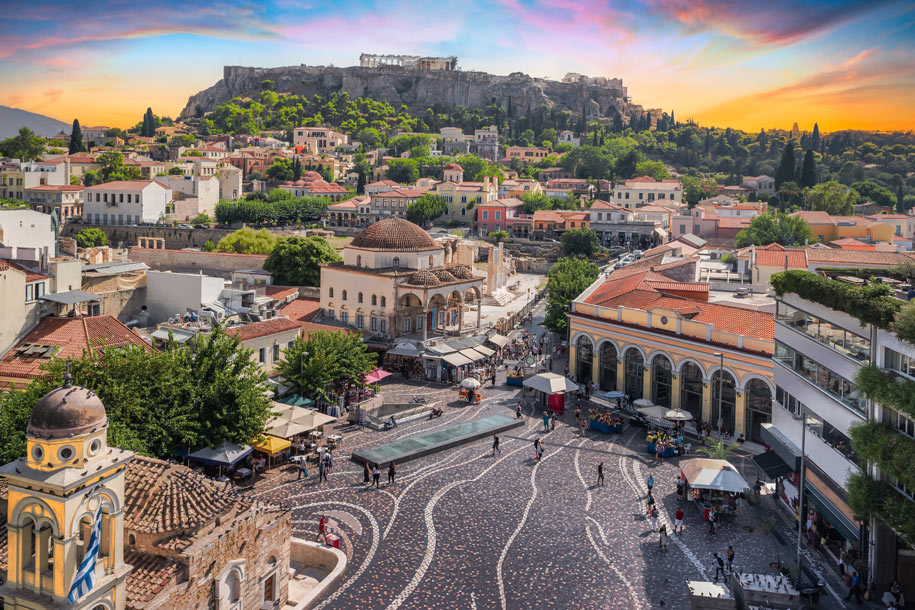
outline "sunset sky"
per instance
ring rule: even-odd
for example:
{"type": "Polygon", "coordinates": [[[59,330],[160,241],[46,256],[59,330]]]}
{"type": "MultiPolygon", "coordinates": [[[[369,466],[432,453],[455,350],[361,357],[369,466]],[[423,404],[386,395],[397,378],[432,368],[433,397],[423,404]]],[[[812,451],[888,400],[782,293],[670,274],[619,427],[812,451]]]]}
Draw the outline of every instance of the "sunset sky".
{"type": "Polygon", "coordinates": [[[458,56],[461,69],[507,74],[518,70],[539,77],[561,78],[566,72],[622,78],[634,102],[649,108],[673,109],[680,121],[691,117],[705,125],[731,126],[754,131],[765,128],[789,128],[796,121],[807,130],[818,120],[821,129],[915,129],[915,3],[910,1],[772,0],[741,2],[722,0],[653,0],[613,2],[586,0],[467,0],[460,2],[393,0],[382,2],[299,2],[295,0],[196,2],[56,2],[32,0],[0,15],[0,103],[69,121],[78,117],[83,125],[133,126],[149,105],[159,115],[177,116],[190,95],[217,82],[225,64],[271,67],[289,65],[357,65],[360,52],[458,56]]]}

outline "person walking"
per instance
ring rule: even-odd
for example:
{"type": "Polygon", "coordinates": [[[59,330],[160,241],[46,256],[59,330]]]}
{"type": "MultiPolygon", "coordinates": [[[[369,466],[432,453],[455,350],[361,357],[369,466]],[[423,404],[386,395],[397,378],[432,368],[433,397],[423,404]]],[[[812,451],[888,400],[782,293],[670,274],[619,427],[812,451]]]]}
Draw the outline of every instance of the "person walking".
{"type": "Polygon", "coordinates": [[[648,490],[649,497],[652,493],[653,488],[655,484],[655,481],[652,475],[650,473],[646,479],[646,483],[648,490]]]}
{"type": "Polygon", "coordinates": [[[297,466],[298,474],[297,481],[308,477],[307,466],[306,461],[304,456],[300,456],[302,457],[297,461],[297,466]]]}
{"type": "Polygon", "coordinates": [[[500,440],[498,436],[494,434],[493,438],[493,442],[492,447],[493,451],[493,455],[494,457],[497,453],[501,454],[501,450],[499,444],[500,444],[500,440]]]}
{"type": "Polygon", "coordinates": [[[363,474],[364,478],[363,483],[366,484],[370,483],[370,466],[368,461],[365,461],[363,474]]]}
{"type": "Polygon", "coordinates": [[[550,422],[550,427],[551,431],[555,431],[556,422],[557,418],[555,413],[554,411],[551,415],[550,422]]]}
{"type": "Polygon", "coordinates": [[[649,516],[652,510],[655,505],[655,500],[650,490],[646,499],[646,510],[649,516]]]}
{"type": "Polygon", "coordinates": [[[857,603],[861,603],[860,581],[858,573],[854,572],[852,576],[851,581],[849,585],[849,590],[847,596],[845,597],[845,601],[850,601],[850,599],[853,595],[855,598],[857,603]]]}
{"type": "Polygon", "coordinates": [[[668,546],[669,540],[668,534],[666,529],[666,525],[662,524],[659,531],[659,551],[664,552],[669,552],[668,546]]]}
{"type": "Polygon", "coordinates": [[[597,467],[597,485],[602,486],[604,485],[604,477],[603,466],[604,466],[603,462],[600,462],[597,467]]]}
{"type": "Polygon", "coordinates": [[[717,534],[716,526],[716,522],[717,518],[714,509],[710,509],[708,513],[709,531],[710,534],[717,534]]]}
{"type": "Polygon", "coordinates": [[[678,501],[682,501],[684,492],[684,483],[681,477],[679,475],[676,480],[677,498],[678,501]]]}
{"type": "Polygon", "coordinates": [[[388,473],[388,483],[392,485],[395,481],[396,469],[396,465],[393,461],[389,464],[388,473]]]}
{"type": "Polygon", "coordinates": [[[326,520],[323,514],[320,518],[318,526],[318,534],[316,540],[321,541],[326,543],[326,520]]]}
{"type": "Polygon", "coordinates": [[[654,506],[652,506],[650,514],[652,531],[658,531],[658,518],[659,514],[657,508],[654,506]]]}
{"type": "Polygon", "coordinates": [[[543,416],[543,422],[544,430],[547,431],[549,430],[549,415],[547,411],[544,411],[543,416]]]}
{"type": "Polygon", "coordinates": [[[492,387],[495,387],[496,383],[496,374],[494,369],[491,377],[492,387]]]}
{"type": "Polygon", "coordinates": [[[725,569],[725,563],[721,556],[717,552],[713,552],[713,566],[715,569],[715,574],[713,582],[718,583],[718,576],[720,573],[725,583],[729,582],[727,573],[725,569]]]}
{"type": "Polygon", "coordinates": [[[319,460],[319,483],[327,480],[326,469],[326,463],[322,456],[319,460]]]}
{"type": "Polygon", "coordinates": [[[377,464],[373,464],[372,469],[373,485],[376,489],[379,487],[380,471],[377,464]]]}
{"type": "Polygon", "coordinates": [[[685,513],[682,507],[678,507],[678,509],[675,514],[674,533],[678,533],[682,536],[683,528],[683,521],[685,513]]]}
{"type": "Polygon", "coordinates": [[[735,554],[733,548],[730,544],[727,549],[726,555],[727,569],[729,573],[733,574],[733,562],[735,554]]]}

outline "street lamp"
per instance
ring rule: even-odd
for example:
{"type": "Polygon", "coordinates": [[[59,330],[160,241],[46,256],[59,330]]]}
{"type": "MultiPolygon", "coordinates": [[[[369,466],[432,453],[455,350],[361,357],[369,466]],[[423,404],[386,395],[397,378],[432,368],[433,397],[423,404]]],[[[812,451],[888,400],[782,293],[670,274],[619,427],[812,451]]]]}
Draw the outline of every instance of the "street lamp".
{"type": "Polygon", "coordinates": [[[718,383],[718,418],[717,425],[718,441],[721,442],[721,428],[723,417],[722,410],[723,386],[722,388],[723,376],[723,372],[724,354],[717,352],[712,355],[718,356],[720,359],[720,366],[718,372],[719,376],[718,383]]]}
{"type": "Polygon", "coordinates": [[[806,413],[802,411],[801,415],[792,415],[792,419],[802,422],[802,451],[800,467],[799,493],[798,508],[798,535],[796,559],[797,560],[796,577],[797,579],[796,583],[799,588],[801,580],[801,548],[804,520],[802,512],[803,507],[805,480],[805,465],[806,452],[805,450],[807,421],[808,417],[806,413]]]}

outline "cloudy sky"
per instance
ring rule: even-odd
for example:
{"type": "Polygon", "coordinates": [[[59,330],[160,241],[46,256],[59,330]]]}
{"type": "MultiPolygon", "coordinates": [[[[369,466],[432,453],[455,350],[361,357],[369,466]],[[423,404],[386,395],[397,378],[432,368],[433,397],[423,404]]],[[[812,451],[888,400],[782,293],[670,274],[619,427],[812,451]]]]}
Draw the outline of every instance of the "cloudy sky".
{"type": "Polygon", "coordinates": [[[0,103],[69,121],[76,117],[85,125],[129,126],[139,121],[147,105],[160,115],[177,116],[190,95],[217,82],[226,63],[269,67],[300,64],[349,66],[357,64],[360,52],[458,56],[463,70],[482,70],[500,74],[522,71],[534,76],[560,78],[567,72],[622,78],[634,102],[650,108],[674,109],[678,118],[745,129],[788,128],[796,121],[807,130],[818,120],[821,129],[915,129],[915,4],[909,0],[743,0],[655,0],[599,2],[592,0],[466,0],[459,2],[388,0],[383,2],[268,0],[116,2],[56,2],[30,0],[0,14],[0,103]]]}

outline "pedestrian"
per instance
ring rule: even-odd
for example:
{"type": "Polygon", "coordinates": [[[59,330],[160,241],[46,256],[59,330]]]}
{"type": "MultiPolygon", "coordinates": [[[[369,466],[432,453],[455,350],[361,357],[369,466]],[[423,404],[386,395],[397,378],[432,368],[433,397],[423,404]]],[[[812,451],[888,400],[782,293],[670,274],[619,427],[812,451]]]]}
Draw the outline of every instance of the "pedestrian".
{"type": "Polygon", "coordinates": [[[727,549],[727,553],[726,557],[727,565],[728,572],[732,574],[733,572],[733,562],[735,554],[733,548],[730,544],[727,549]]]}
{"type": "Polygon", "coordinates": [[[604,481],[603,462],[600,462],[597,467],[597,483],[600,487],[604,485],[604,481]]]}
{"type": "Polygon", "coordinates": [[[491,379],[492,383],[492,387],[495,387],[496,383],[496,375],[494,371],[493,372],[491,379]]]}
{"type": "Polygon", "coordinates": [[[658,518],[659,514],[656,507],[652,506],[650,515],[651,519],[651,523],[652,531],[657,531],[658,527],[658,518]]]}
{"type": "Polygon", "coordinates": [[[684,491],[684,483],[681,477],[678,476],[676,481],[677,495],[677,500],[682,502],[684,491]]]}
{"type": "Polygon", "coordinates": [[[395,481],[396,469],[396,465],[393,461],[389,464],[388,473],[388,483],[392,485],[395,481]]]}
{"type": "Polygon", "coordinates": [[[557,416],[556,418],[556,415],[554,411],[551,415],[550,422],[550,427],[551,431],[555,430],[557,416]]]}
{"type": "Polygon", "coordinates": [[[323,541],[326,543],[326,521],[323,515],[320,518],[318,526],[318,534],[316,540],[323,541]]]}
{"type": "Polygon", "coordinates": [[[683,521],[685,513],[682,507],[678,507],[678,509],[675,514],[674,533],[678,533],[682,536],[683,528],[683,521]]]}
{"type": "Polygon", "coordinates": [[[568,364],[566,364],[564,369],[564,373],[568,378],[569,372],[569,368],[568,364]]]}
{"type": "Polygon", "coordinates": [[[298,475],[297,480],[308,477],[307,466],[304,456],[303,456],[298,460],[297,465],[298,475]]]}
{"type": "Polygon", "coordinates": [[[363,475],[364,473],[364,478],[363,483],[367,485],[370,481],[370,466],[368,461],[365,461],[363,475]]]}
{"type": "Polygon", "coordinates": [[[372,468],[373,486],[378,489],[380,476],[380,471],[377,464],[373,464],[372,468]]]}
{"type": "Polygon", "coordinates": [[[649,497],[652,493],[653,488],[655,484],[655,481],[652,475],[650,473],[646,479],[646,483],[648,490],[649,497]]]}
{"type": "Polygon", "coordinates": [[[646,503],[646,512],[650,515],[653,508],[655,504],[655,500],[650,491],[647,496],[646,503]]]}
{"type": "Polygon", "coordinates": [[[710,509],[708,513],[709,531],[712,535],[717,533],[716,528],[716,522],[717,518],[714,509],[710,509]]]}
{"type": "Polygon", "coordinates": [[[545,431],[549,430],[549,415],[547,411],[544,411],[543,416],[543,423],[544,429],[545,431]]]}
{"type": "Polygon", "coordinates": [[[333,458],[332,453],[328,450],[325,454],[326,461],[325,474],[325,479],[326,481],[326,476],[333,468],[333,458]]]}
{"type": "Polygon", "coordinates": [[[725,570],[725,565],[724,561],[718,553],[714,551],[713,556],[713,564],[715,571],[714,582],[718,583],[718,576],[720,572],[724,581],[726,583],[728,582],[728,578],[727,573],[725,570]]]}
{"type": "Polygon", "coordinates": [[[669,541],[666,526],[662,524],[659,531],[659,550],[662,552],[668,552],[668,543],[669,541]]]}
{"type": "Polygon", "coordinates": [[[664,460],[663,459],[663,453],[664,449],[661,443],[657,443],[655,447],[656,459],[657,462],[663,464],[664,460]]]}
{"type": "Polygon", "coordinates": [[[553,361],[552,356],[550,356],[548,357],[549,365],[549,371],[552,372],[553,372],[553,361]]]}
{"type": "Polygon", "coordinates": [[[322,457],[319,461],[319,483],[327,480],[326,467],[326,462],[322,457]]]}
{"type": "Polygon", "coordinates": [[[844,601],[849,601],[852,596],[856,597],[856,602],[860,603],[861,601],[860,582],[858,573],[854,572],[852,576],[850,584],[848,593],[844,601]]]}
{"type": "Polygon", "coordinates": [[[522,416],[522,402],[519,401],[515,411],[516,419],[520,419],[522,416]]]}
{"type": "Polygon", "coordinates": [[[493,451],[493,455],[494,457],[497,453],[501,454],[501,450],[499,445],[500,441],[499,437],[495,434],[493,437],[493,442],[492,447],[493,451]]]}

